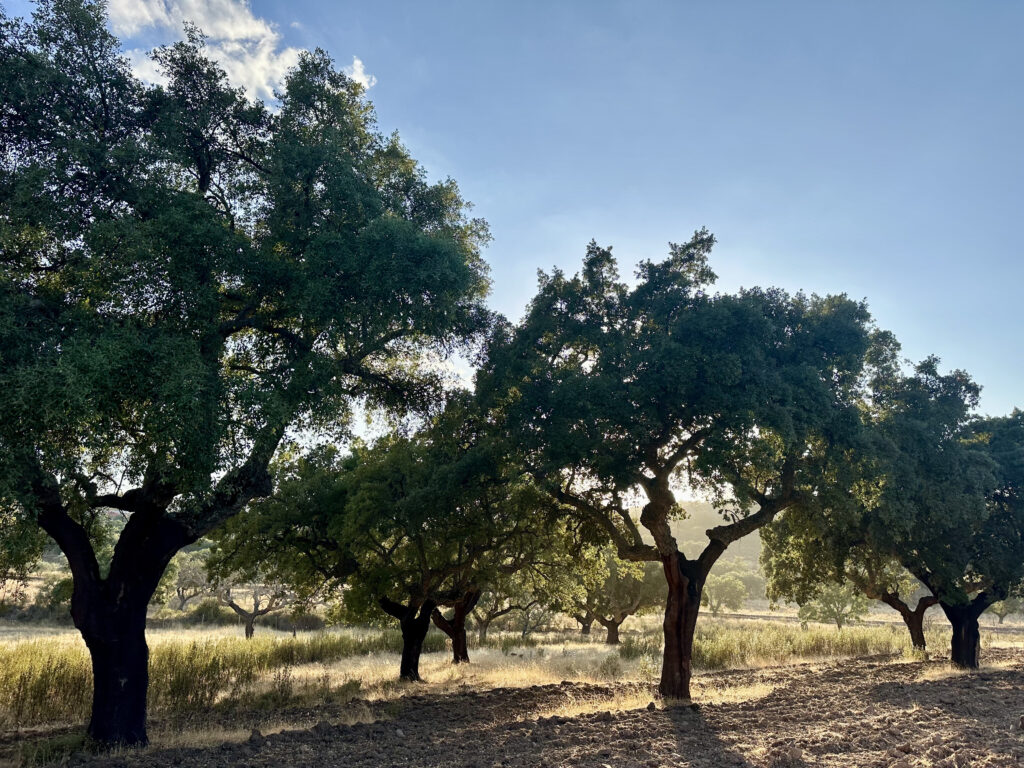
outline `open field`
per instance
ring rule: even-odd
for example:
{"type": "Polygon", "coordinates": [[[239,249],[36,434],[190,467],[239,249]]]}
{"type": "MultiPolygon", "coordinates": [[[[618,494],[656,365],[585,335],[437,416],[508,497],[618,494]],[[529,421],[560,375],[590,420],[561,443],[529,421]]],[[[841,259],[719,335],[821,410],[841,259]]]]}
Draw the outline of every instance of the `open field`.
{"type": "MultiPolygon", "coordinates": [[[[654,627],[627,634],[618,649],[573,633],[548,633],[526,646],[513,635],[494,636],[484,648],[473,647],[471,665],[452,666],[442,637],[432,635],[420,668],[428,683],[398,683],[395,632],[350,629],[296,637],[263,631],[247,643],[233,630],[152,632],[151,746],[142,753],[86,759],[80,734],[88,709],[88,659],[74,633],[0,641],[0,760],[13,765],[60,762],[71,754],[100,764],[153,765],[529,765],[845,765],[897,765],[905,754],[920,756],[902,765],[1013,765],[1024,740],[1014,729],[1024,711],[1018,692],[1024,685],[1024,635],[985,633],[984,668],[974,676],[954,672],[942,661],[918,661],[907,647],[906,633],[890,627],[852,627],[840,633],[822,625],[803,630],[786,623],[708,619],[698,636],[695,692],[700,711],[655,697],[658,639],[654,627]]],[[[948,636],[936,629],[928,636],[935,656],[943,655],[948,636]]]]}

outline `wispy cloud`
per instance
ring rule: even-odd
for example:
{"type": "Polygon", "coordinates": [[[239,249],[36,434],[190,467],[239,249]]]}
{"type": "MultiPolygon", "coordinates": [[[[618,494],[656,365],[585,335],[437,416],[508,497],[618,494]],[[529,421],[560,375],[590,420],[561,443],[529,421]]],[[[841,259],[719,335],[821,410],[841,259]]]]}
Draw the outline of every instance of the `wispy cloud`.
{"type": "MultiPolygon", "coordinates": [[[[274,89],[280,86],[289,68],[297,63],[301,49],[293,47],[282,47],[282,37],[276,25],[254,14],[247,0],[109,0],[108,9],[111,26],[116,34],[129,40],[145,32],[154,32],[172,39],[180,35],[185,21],[195,23],[207,36],[208,53],[221,64],[232,82],[245,88],[250,97],[268,100],[273,98],[274,89]]],[[[152,82],[159,82],[161,78],[159,71],[142,48],[133,48],[126,52],[138,76],[152,82]]],[[[360,60],[356,58],[347,72],[366,87],[371,87],[376,79],[366,73],[360,60]]]]}

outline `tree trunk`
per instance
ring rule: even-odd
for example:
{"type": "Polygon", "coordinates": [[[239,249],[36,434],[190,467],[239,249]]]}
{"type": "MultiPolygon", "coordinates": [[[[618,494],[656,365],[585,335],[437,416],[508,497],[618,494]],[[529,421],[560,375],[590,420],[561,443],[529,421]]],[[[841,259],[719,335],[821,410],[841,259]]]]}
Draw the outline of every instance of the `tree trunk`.
{"type": "Polygon", "coordinates": [[[414,602],[404,606],[385,597],[380,599],[379,604],[385,612],[399,620],[403,639],[403,645],[400,664],[400,680],[421,681],[418,667],[423,641],[429,629],[432,615],[436,607],[436,602],[427,599],[419,606],[414,602]]]}
{"type": "Polygon", "coordinates": [[[452,644],[453,664],[469,663],[468,644],[466,630],[466,617],[475,606],[482,593],[475,590],[470,590],[454,604],[452,619],[446,619],[438,608],[433,611],[432,616],[435,625],[449,636],[452,644]]]}
{"type": "Polygon", "coordinates": [[[608,623],[605,625],[607,632],[605,643],[609,645],[616,645],[620,643],[619,632],[619,628],[620,624],[613,622],[608,623]]]}
{"type": "Polygon", "coordinates": [[[107,579],[96,579],[97,573],[76,573],[71,605],[72,617],[90,652],[93,674],[93,701],[88,733],[93,740],[107,747],[124,746],[145,746],[148,742],[146,729],[148,676],[148,650],[145,634],[148,604],[172,552],[155,555],[142,547],[130,551],[134,560],[127,563],[118,557],[126,540],[122,533],[107,579]]]}
{"type": "Polygon", "coordinates": [[[952,627],[951,654],[951,662],[958,667],[971,669],[978,668],[980,656],[980,631],[978,621],[979,612],[973,605],[963,606],[948,606],[943,603],[942,607],[952,627]]]}
{"type": "Polygon", "coordinates": [[[577,619],[581,625],[580,634],[584,636],[589,636],[591,633],[591,628],[593,623],[593,619],[581,620],[577,619]]]}
{"type": "Polygon", "coordinates": [[[421,681],[418,666],[423,642],[429,629],[432,613],[436,604],[428,600],[422,605],[417,615],[415,607],[411,608],[405,618],[401,620],[401,625],[403,640],[403,647],[400,665],[400,679],[411,681],[421,681]]]}
{"type": "Polygon", "coordinates": [[[932,606],[939,602],[934,596],[925,596],[919,599],[917,606],[913,610],[894,593],[885,593],[879,599],[900,613],[901,617],[906,625],[910,634],[913,647],[918,650],[926,650],[926,641],[923,626],[924,613],[932,606]]]}
{"type": "Polygon", "coordinates": [[[666,698],[690,699],[690,682],[692,674],[692,654],[694,634],[700,607],[701,595],[709,566],[705,566],[697,561],[687,561],[680,553],[676,552],[661,558],[668,585],[668,596],[663,626],[665,643],[659,692],[666,698]]]}
{"type": "Polygon", "coordinates": [[[488,619],[477,619],[478,637],[478,642],[483,645],[486,641],[489,627],[492,620],[488,618],[488,619]]]}
{"type": "Polygon", "coordinates": [[[1005,614],[997,614],[998,622],[999,625],[1002,625],[1004,622],[1005,614]]]}
{"type": "Polygon", "coordinates": [[[254,635],[255,614],[251,616],[246,616],[244,620],[244,633],[247,640],[251,639],[254,635]]]}
{"type": "Polygon", "coordinates": [[[109,623],[104,631],[96,633],[82,633],[90,652],[93,672],[93,698],[88,733],[91,738],[106,745],[142,746],[148,743],[146,728],[146,702],[148,682],[148,649],[145,637],[145,605],[133,615],[128,615],[109,623]]]}
{"type": "Polygon", "coordinates": [[[922,651],[926,649],[926,641],[923,626],[923,613],[907,611],[902,617],[908,629],[912,642],[913,648],[922,651]]]}

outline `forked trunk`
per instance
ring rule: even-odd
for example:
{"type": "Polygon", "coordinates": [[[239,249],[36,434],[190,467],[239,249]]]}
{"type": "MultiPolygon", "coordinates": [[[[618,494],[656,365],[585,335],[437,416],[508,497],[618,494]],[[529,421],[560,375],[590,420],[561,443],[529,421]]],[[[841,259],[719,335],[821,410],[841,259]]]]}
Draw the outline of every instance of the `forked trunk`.
{"type": "Polygon", "coordinates": [[[668,586],[668,596],[663,626],[665,643],[659,691],[665,698],[690,699],[690,684],[692,673],[692,650],[702,591],[708,571],[697,561],[687,561],[678,553],[661,557],[668,586]]]}
{"type": "Polygon", "coordinates": [[[620,641],[619,628],[627,616],[607,618],[596,616],[597,620],[606,630],[606,635],[605,644],[612,645],[617,645],[620,641]]]}
{"type": "Polygon", "coordinates": [[[577,619],[581,625],[580,634],[584,636],[589,636],[591,633],[591,628],[593,623],[593,619],[581,620],[577,619]]]}
{"type": "Polygon", "coordinates": [[[418,605],[414,602],[408,605],[399,604],[385,597],[380,599],[379,604],[385,612],[399,620],[402,634],[403,645],[400,663],[400,679],[410,681],[421,681],[418,666],[423,643],[430,625],[432,614],[437,604],[429,599],[418,605]]]}
{"type": "Polygon", "coordinates": [[[898,611],[908,629],[914,649],[922,651],[926,649],[926,640],[923,627],[924,616],[928,608],[938,603],[937,599],[932,596],[926,596],[919,599],[917,606],[913,610],[896,595],[891,593],[883,595],[880,599],[888,605],[898,611]]]}
{"type": "Polygon", "coordinates": [[[148,650],[145,635],[148,602],[154,591],[169,555],[147,557],[147,551],[131,551],[139,560],[126,568],[119,557],[124,541],[123,533],[106,581],[95,579],[96,573],[76,574],[71,604],[72,617],[90,652],[93,675],[93,701],[87,735],[104,747],[143,746],[148,743],[146,728],[148,676],[148,650]]]}
{"type": "MultiPolygon", "coordinates": [[[[471,590],[453,604],[453,614],[451,619],[447,619],[438,608],[434,610],[432,616],[435,625],[448,635],[452,645],[453,663],[469,663],[468,644],[466,630],[466,618],[475,606],[481,595],[479,591],[471,590]]],[[[486,632],[486,626],[483,630],[484,636],[486,632]]]]}

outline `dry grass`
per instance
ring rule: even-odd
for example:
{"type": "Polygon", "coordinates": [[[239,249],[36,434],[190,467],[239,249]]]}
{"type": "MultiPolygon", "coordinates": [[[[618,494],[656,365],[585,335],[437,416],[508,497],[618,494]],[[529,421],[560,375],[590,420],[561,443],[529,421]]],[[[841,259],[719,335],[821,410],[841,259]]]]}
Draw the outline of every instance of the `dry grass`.
{"type": "Polygon", "coordinates": [[[531,712],[525,712],[519,719],[523,720],[544,717],[559,716],[568,718],[608,711],[626,711],[646,708],[653,702],[658,703],[648,686],[627,686],[615,688],[610,696],[597,696],[578,693],[569,693],[565,701],[550,707],[539,708],[531,712]]]}
{"type": "Polygon", "coordinates": [[[730,685],[727,681],[719,680],[711,680],[707,682],[697,679],[694,684],[692,692],[696,698],[703,704],[713,705],[755,701],[764,698],[772,693],[776,688],[776,684],[766,681],[758,681],[751,683],[730,685]]]}
{"type": "MultiPolygon", "coordinates": [[[[626,635],[622,646],[606,646],[596,637],[588,640],[571,631],[531,637],[532,647],[518,647],[515,635],[495,636],[486,648],[471,648],[472,665],[452,666],[442,636],[432,635],[433,652],[423,654],[420,670],[427,683],[413,687],[397,681],[397,632],[351,629],[308,634],[297,638],[262,629],[252,641],[241,639],[237,627],[151,631],[151,711],[157,716],[202,713],[209,710],[273,712],[291,705],[345,704],[357,698],[375,701],[396,699],[410,692],[443,694],[462,690],[556,684],[564,680],[594,683],[654,683],[660,671],[660,632],[653,626],[626,635]]],[[[91,692],[89,661],[80,637],[69,631],[0,634],[0,726],[20,728],[40,724],[76,724],[86,720],[91,692]]],[[[695,651],[696,669],[754,668],[843,657],[883,654],[913,658],[906,633],[898,627],[851,627],[841,631],[821,626],[806,628],[781,622],[706,619],[699,630],[695,651]]],[[[706,686],[697,675],[694,695],[709,704],[760,698],[771,693],[771,686],[758,684],[738,688],[706,686]]],[[[1024,636],[983,633],[983,647],[1021,647],[1024,636]]],[[[941,655],[948,646],[948,632],[933,630],[928,637],[931,649],[941,655]]],[[[620,707],[649,705],[650,694],[622,693],[620,707]]],[[[571,705],[580,708],[610,706],[604,698],[601,703],[581,701],[571,705]]],[[[931,669],[928,674],[953,676],[962,672],[931,669]]],[[[210,739],[232,740],[218,730],[210,739]]]]}
{"type": "Polygon", "coordinates": [[[981,666],[976,669],[969,669],[958,667],[950,663],[946,664],[934,664],[927,667],[917,676],[916,681],[938,681],[977,676],[989,672],[1001,670],[1017,669],[1021,665],[1013,660],[1007,660],[985,661],[983,656],[981,666]]]}

